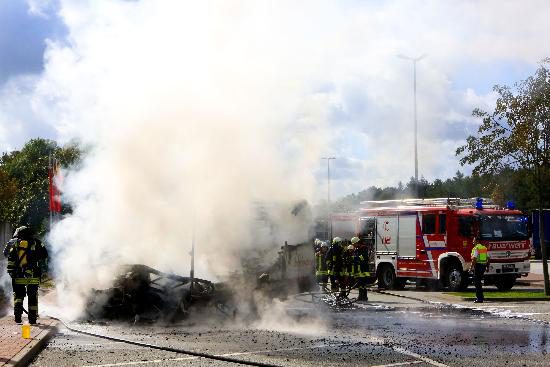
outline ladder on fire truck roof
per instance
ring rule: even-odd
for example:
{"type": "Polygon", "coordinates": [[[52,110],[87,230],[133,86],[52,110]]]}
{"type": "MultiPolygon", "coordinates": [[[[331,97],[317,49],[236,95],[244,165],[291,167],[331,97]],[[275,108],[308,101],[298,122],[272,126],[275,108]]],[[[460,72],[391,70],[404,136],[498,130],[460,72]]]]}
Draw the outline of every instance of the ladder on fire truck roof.
{"type": "Polygon", "coordinates": [[[411,198],[409,199],[381,200],[382,201],[363,201],[359,203],[365,208],[396,207],[421,206],[435,207],[438,206],[446,206],[453,209],[464,208],[475,208],[478,199],[482,199],[483,207],[489,209],[489,208],[496,209],[499,205],[495,205],[491,199],[487,198],[427,198],[425,199],[411,198]]]}

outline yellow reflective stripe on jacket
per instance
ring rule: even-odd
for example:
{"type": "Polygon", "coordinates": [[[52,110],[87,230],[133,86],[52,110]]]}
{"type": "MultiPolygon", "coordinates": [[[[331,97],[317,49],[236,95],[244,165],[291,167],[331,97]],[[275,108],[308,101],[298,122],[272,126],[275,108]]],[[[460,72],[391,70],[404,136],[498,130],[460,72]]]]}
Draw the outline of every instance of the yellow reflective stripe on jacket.
{"type": "Polygon", "coordinates": [[[40,283],[40,279],[38,278],[16,278],[15,280],[15,284],[20,285],[39,285],[40,283]]]}
{"type": "Polygon", "coordinates": [[[368,277],[370,276],[370,272],[358,272],[353,275],[356,277],[368,277]]]}
{"type": "Polygon", "coordinates": [[[22,267],[26,265],[27,263],[27,255],[28,245],[28,241],[22,240],[18,245],[18,249],[19,266],[22,267]]]}
{"type": "Polygon", "coordinates": [[[329,271],[327,269],[327,265],[325,260],[323,254],[318,254],[320,255],[316,255],[317,260],[316,263],[316,274],[317,276],[324,275],[329,275],[329,271]]]}

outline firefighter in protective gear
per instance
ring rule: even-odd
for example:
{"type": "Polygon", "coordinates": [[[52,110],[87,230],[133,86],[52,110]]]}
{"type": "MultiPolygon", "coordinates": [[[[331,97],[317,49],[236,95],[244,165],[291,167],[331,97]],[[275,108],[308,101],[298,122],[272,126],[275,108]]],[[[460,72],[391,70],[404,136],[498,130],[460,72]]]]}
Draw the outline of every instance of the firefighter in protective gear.
{"type": "Polygon", "coordinates": [[[46,249],[39,239],[34,238],[31,228],[19,228],[16,237],[8,250],[8,257],[7,270],[12,279],[12,284],[14,299],[14,313],[16,323],[22,323],[23,303],[26,294],[28,297],[28,318],[30,324],[36,324],[38,313],[38,291],[42,270],[42,265],[45,265],[48,255],[46,249]]]}
{"type": "Polygon", "coordinates": [[[476,296],[475,303],[483,303],[484,297],[482,283],[483,276],[489,264],[489,256],[488,249],[482,244],[477,241],[477,238],[474,237],[474,246],[471,253],[471,269],[474,273],[474,280],[476,291],[476,296]]]}
{"type": "Polygon", "coordinates": [[[343,250],[342,246],[343,240],[339,237],[335,237],[332,242],[332,244],[329,248],[327,252],[325,257],[328,271],[329,278],[331,283],[331,292],[338,292],[340,288],[342,279],[342,256],[343,250]]]}
{"type": "Polygon", "coordinates": [[[314,241],[314,252],[316,253],[320,250],[321,244],[324,242],[316,238],[314,241]]]}
{"type": "Polygon", "coordinates": [[[367,286],[367,280],[370,275],[368,267],[368,261],[369,257],[367,245],[363,244],[358,237],[353,237],[350,241],[355,248],[353,258],[353,276],[357,285],[359,293],[357,300],[362,301],[368,301],[367,286]]]}
{"type": "Polygon", "coordinates": [[[316,278],[318,283],[321,290],[323,290],[327,287],[328,281],[329,273],[326,261],[326,254],[328,250],[328,245],[324,242],[320,240],[319,249],[315,252],[316,270],[316,278]]]}
{"type": "Polygon", "coordinates": [[[350,245],[345,246],[345,250],[343,253],[342,261],[343,265],[342,270],[343,268],[342,275],[342,287],[340,295],[343,297],[346,295],[346,289],[351,290],[355,283],[354,276],[354,250],[355,250],[354,246],[350,244],[350,245]]]}

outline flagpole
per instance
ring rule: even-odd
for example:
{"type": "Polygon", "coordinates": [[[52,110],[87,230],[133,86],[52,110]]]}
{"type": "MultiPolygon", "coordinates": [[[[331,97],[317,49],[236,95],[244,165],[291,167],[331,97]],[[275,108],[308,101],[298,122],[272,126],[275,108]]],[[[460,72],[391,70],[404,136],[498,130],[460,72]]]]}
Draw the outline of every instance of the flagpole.
{"type": "Polygon", "coordinates": [[[192,293],[193,290],[194,284],[194,266],[195,246],[195,234],[193,229],[192,241],[191,260],[191,269],[190,273],[191,283],[190,289],[192,293]]]}
{"type": "Polygon", "coordinates": [[[53,223],[52,201],[52,197],[53,189],[52,184],[53,186],[53,177],[52,158],[50,153],[48,163],[48,181],[49,185],[48,190],[49,188],[49,196],[48,194],[49,200],[49,230],[51,231],[53,223]]]}

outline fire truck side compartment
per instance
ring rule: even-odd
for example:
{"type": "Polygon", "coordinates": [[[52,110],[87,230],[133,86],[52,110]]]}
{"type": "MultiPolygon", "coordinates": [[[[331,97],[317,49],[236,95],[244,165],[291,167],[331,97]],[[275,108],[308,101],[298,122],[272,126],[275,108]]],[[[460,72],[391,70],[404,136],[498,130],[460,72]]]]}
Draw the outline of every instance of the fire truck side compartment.
{"type": "Polygon", "coordinates": [[[399,258],[409,258],[416,259],[416,232],[417,216],[413,214],[414,215],[399,215],[399,225],[398,229],[399,233],[398,238],[399,258]]]}

